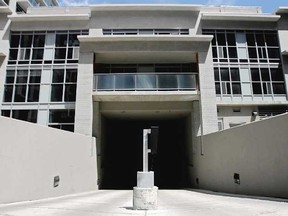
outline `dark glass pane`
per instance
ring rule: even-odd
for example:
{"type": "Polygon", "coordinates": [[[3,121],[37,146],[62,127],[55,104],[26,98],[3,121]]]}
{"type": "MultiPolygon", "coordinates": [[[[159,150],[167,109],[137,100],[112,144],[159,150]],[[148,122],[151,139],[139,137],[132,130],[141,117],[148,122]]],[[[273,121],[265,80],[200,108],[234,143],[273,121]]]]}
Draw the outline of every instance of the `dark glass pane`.
{"type": "Polygon", "coordinates": [[[261,68],[261,73],[262,81],[270,81],[269,70],[266,68],[261,68]]]}
{"type": "Polygon", "coordinates": [[[21,38],[21,47],[31,47],[32,43],[32,37],[34,36],[30,35],[22,35],[21,38]]]}
{"type": "Polygon", "coordinates": [[[45,35],[34,35],[34,39],[33,46],[36,47],[44,47],[45,41],[45,35]]]}
{"type": "Polygon", "coordinates": [[[44,49],[33,49],[32,58],[33,59],[42,60],[43,59],[44,49]]]}
{"type": "Polygon", "coordinates": [[[51,101],[53,102],[62,101],[63,89],[63,85],[61,84],[54,84],[52,85],[51,94],[51,101]]]}
{"type": "Polygon", "coordinates": [[[68,59],[72,59],[73,57],[73,48],[68,48],[67,60],[68,59]]]}
{"type": "Polygon", "coordinates": [[[220,83],[215,83],[216,94],[221,94],[220,87],[220,83]]]}
{"type": "Polygon", "coordinates": [[[29,85],[28,96],[28,102],[37,102],[39,101],[39,97],[40,85],[29,85]]]}
{"type": "Polygon", "coordinates": [[[75,111],[73,110],[50,110],[49,118],[49,122],[52,123],[74,123],[75,113],[75,111]]]}
{"type": "Polygon", "coordinates": [[[252,83],[253,93],[254,94],[262,94],[261,85],[260,83],[252,83]]]}
{"type": "Polygon", "coordinates": [[[28,79],[28,70],[18,70],[17,72],[17,76],[16,83],[27,83],[28,79]]]}
{"type": "Polygon", "coordinates": [[[226,83],[227,90],[227,94],[231,94],[231,87],[230,83],[226,83]]]}
{"type": "Polygon", "coordinates": [[[268,48],[268,54],[269,58],[278,58],[276,59],[280,58],[279,49],[275,48],[268,48]]]}
{"type": "Polygon", "coordinates": [[[217,56],[217,51],[216,47],[213,47],[212,50],[213,58],[217,58],[218,54],[217,56]]]}
{"type": "Polygon", "coordinates": [[[15,75],[15,71],[13,70],[7,70],[6,77],[6,81],[7,85],[9,83],[14,83],[15,75]]]}
{"type": "Polygon", "coordinates": [[[29,83],[40,83],[41,81],[41,71],[39,70],[31,70],[30,73],[29,83]]]}
{"type": "Polygon", "coordinates": [[[52,128],[61,129],[61,126],[59,125],[47,125],[52,128]]]}
{"type": "Polygon", "coordinates": [[[240,77],[239,70],[238,68],[232,68],[230,69],[231,77],[232,81],[240,81],[240,77]]]}
{"type": "Polygon", "coordinates": [[[233,82],[232,87],[233,94],[241,94],[241,87],[240,83],[234,83],[233,82]]]}
{"type": "Polygon", "coordinates": [[[212,34],[211,32],[212,36],[213,34],[212,45],[216,45],[216,34],[214,33],[212,34]]]}
{"type": "Polygon", "coordinates": [[[217,33],[217,37],[218,45],[222,45],[220,46],[225,45],[226,45],[226,43],[225,34],[223,33],[217,33]]]}
{"type": "Polygon", "coordinates": [[[273,81],[284,81],[284,78],[282,68],[274,68],[272,69],[271,70],[271,76],[273,81]]]}
{"type": "Polygon", "coordinates": [[[231,33],[233,34],[229,33],[227,35],[227,41],[229,46],[236,46],[236,43],[235,34],[231,33]]]}
{"type": "Polygon", "coordinates": [[[265,34],[265,35],[267,46],[276,46],[280,45],[278,43],[278,39],[277,34],[265,34]]]}
{"type": "Polygon", "coordinates": [[[77,81],[77,69],[66,69],[66,83],[68,82],[72,82],[76,83],[77,81]]]}
{"type": "Polygon", "coordinates": [[[63,83],[64,81],[64,69],[55,69],[54,68],[53,73],[52,83],[63,83]]]}
{"type": "Polygon", "coordinates": [[[76,101],[76,84],[66,84],[65,87],[65,93],[64,98],[65,102],[72,102],[76,101]]]}
{"type": "Polygon", "coordinates": [[[252,81],[260,81],[259,69],[255,68],[257,69],[251,69],[251,73],[252,81]]]}
{"type": "Polygon", "coordinates": [[[65,59],[66,57],[66,48],[55,48],[55,59],[65,59]]]}
{"type": "Polygon", "coordinates": [[[18,53],[18,49],[10,49],[9,56],[9,60],[17,60],[18,53]]]}
{"type": "Polygon", "coordinates": [[[9,110],[2,110],[1,113],[1,115],[6,117],[10,117],[10,115],[11,111],[9,110]]]}
{"type": "Polygon", "coordinates": [[[276,83],[271,84],[273,85],[273,90],[274,94],[285,94],[285,85],[281,83],[280,84],[276,83]]]}
{"type": "Polygon", "coordinates": [[[158,78],[158,87],[161,89],[173,89],[177,88],[177,79],[176,75],[159,75],[158,78]]]}
{"type": "Polygon", "coordinates": [[[26,95],[26,91],[27,87],[26,85],[16,85],[15,88],[14,98],[14,102],[25,102],[26,95]]]}
{"type": "Polygon", "coordinates": [[[229,73],[229,69],[227,68],[220,68],[221,80],[224,81],[230,81],[229,73]]]}
{"type": "Polygon", "coordinates": [[[20,35],[11,35],[10,42],[10,47],[13,48],[18,48],[20,41],[20,35]]]}
{"type": "Polygon", "coordinates": [[[10,102],[12,101],[13,89],[13,85],[5,85],[4,90],[4,102],[10,102]]]}
{"type": "Polygon", "coordinates": [[[248,46],[255,46],[256,45],[255,42],[254,34],[246,34],[246,38],[248,46]]]}
{"type": "Polygon", "coordinates": [[[234,47],[230,47],[228,48],[229,54],[229,58],[237,58],[237,49],[234,47]]]}
{"type": "Polygon", "coordinates": [[[13,110],[12,113],[12,118],[13,118],[26,121],[34,123],[38,122],[37,121],[37,115],[38,111],[36,110],[13,110]]]}
{"type": "Polygon", "coordinates": [[[67,34],[56,34],[56,47],[66,47],[67,43],[67,34]]]}
{"type": "Polygon", "coordinates": [[[71,46],[79,46],[79,41],[77,37],[77,34],[69,34],[69,40],[68,45],[71,46]]]}
{"type": "Polygon", "coordinates": [[[249,56],[250,60],[251,58],[255,58],[256,60],[257,56],[257,53],[256,48],[248,48],[249,56]]]}
{"type": "Polygon", "coordinates": [[[219,69],[218,68],[214,68],[214,75],[215,81],[219,81],[220,80],[219,75],[219,69]]]}
{"type": "Polygon", "coordinates": [[[258,47],[259,46],[265,46],[264,35],[262,34],[256,34],[256,39],[258,47]]]}
{"type": "Polygon", "coordinates": [[[61,129],[67,131],[74,132],[74,125],[62,125],[61,129]]]}

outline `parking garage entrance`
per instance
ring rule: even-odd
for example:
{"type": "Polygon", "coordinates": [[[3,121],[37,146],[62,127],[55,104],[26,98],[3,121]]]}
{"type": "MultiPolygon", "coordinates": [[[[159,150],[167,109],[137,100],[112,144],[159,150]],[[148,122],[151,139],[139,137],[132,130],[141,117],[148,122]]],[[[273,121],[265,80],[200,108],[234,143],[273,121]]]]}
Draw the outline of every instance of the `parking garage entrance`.
{"type": "Polygon", "coordinates": [[[188,181],[188,175],[186,167],[187,161],[187,146],[189,142],[187,137],[187,117],[181,117],[175,118],[145,119],[120,119],[108,117],[102,117],[102,172],[101,189],[131,189],[137,185],[137,171],[142,171],[142,149],[143,129],[149,128],[152,126],[159,126],[159,133],[158,152],[155,158],[151,169],[153,169],[155,177],[155,185],[162,189],[177,189],[187,187],[188,181]]]}

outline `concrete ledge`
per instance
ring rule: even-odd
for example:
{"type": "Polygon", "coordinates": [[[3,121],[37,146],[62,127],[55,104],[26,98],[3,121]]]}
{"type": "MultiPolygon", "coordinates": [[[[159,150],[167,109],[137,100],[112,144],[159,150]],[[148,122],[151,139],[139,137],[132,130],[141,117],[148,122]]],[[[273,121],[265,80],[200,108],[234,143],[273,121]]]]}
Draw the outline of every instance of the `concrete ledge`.
{"type": "Polygon", "coordinates": [[[270,22],[277,22],[280,18],[280,16],[278,15],[260,14],[253,15],[251,14],[244,14],[226,13],[203,13],[202,15],[202,19],[205,20],[220,20],[239,21],[251,21],[270,22]]]}

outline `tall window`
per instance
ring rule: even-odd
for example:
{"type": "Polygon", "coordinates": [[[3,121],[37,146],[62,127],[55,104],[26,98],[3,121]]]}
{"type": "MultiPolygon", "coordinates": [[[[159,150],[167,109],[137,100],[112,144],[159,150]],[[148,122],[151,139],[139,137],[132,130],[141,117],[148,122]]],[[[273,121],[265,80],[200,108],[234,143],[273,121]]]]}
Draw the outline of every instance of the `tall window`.
{"type": "Polygon", "coordinates": [[[280,50],[278,40],[278,36],[276,31],[221,30],[203,30],[203,34],[208,35],[213,35],[212,47],[213,59],[214,63],[215,83],[216,92],[218,96],[234,96],[246,98],[257,97],[263,97],[266,101],[269,96],[272,99],[278,96],[282,97],[285,93],[285,85],[283,72],[280,57],[280,50]]]}
{"type": "Polygon", "coordinates": [[[63,31],[23,32],[12,32],[10,39],[10,51],[8,64],[22,64],[49,64],[56,63],[54,64],[69,63],[77,63],[79,58],[79,42],[77,36],[80,35],[87,35],[89,31],[85,30],[73,30],[69,31],[63,31]]]}
{"type": "Polygon", "coordinates": [[[243,63],[241,62],[260,63],[280,63],[280,52],[278,40],[278,36],[276,31],[251,31],[217,30],[203,30],[203,35],[213,35],[214,37],[212,41],[213,57],[214,62],[236,62],[243,63]]]}
{"type": "Polygon", "coordinates": [[[63,102],[61,101],[68,102],[75,102],[76,98],[77,69],[54,69],[53,72],[52,84],[51,93],[51,102],[63,102]]]}
{"type": "Polygon", "coordinates": [[[4,102],[38,102],[39,100],[40,85],[41,79],[41,70],[7,70],[6,78],[6,82],[4,88],[4,102]]]}

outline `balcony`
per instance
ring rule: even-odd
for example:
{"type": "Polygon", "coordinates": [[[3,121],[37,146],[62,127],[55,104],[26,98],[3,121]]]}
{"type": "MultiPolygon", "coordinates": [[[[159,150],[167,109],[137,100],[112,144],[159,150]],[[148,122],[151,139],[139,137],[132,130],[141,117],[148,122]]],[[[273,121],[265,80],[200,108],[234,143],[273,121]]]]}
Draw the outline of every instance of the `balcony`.
{"type": "Polygon", "coordinates": [[[94,75],[94,81],[93,90],[98,92],[103,91],[195,91],[198,89],[197,74],[195,73],[99,73],[94,75]]]}

